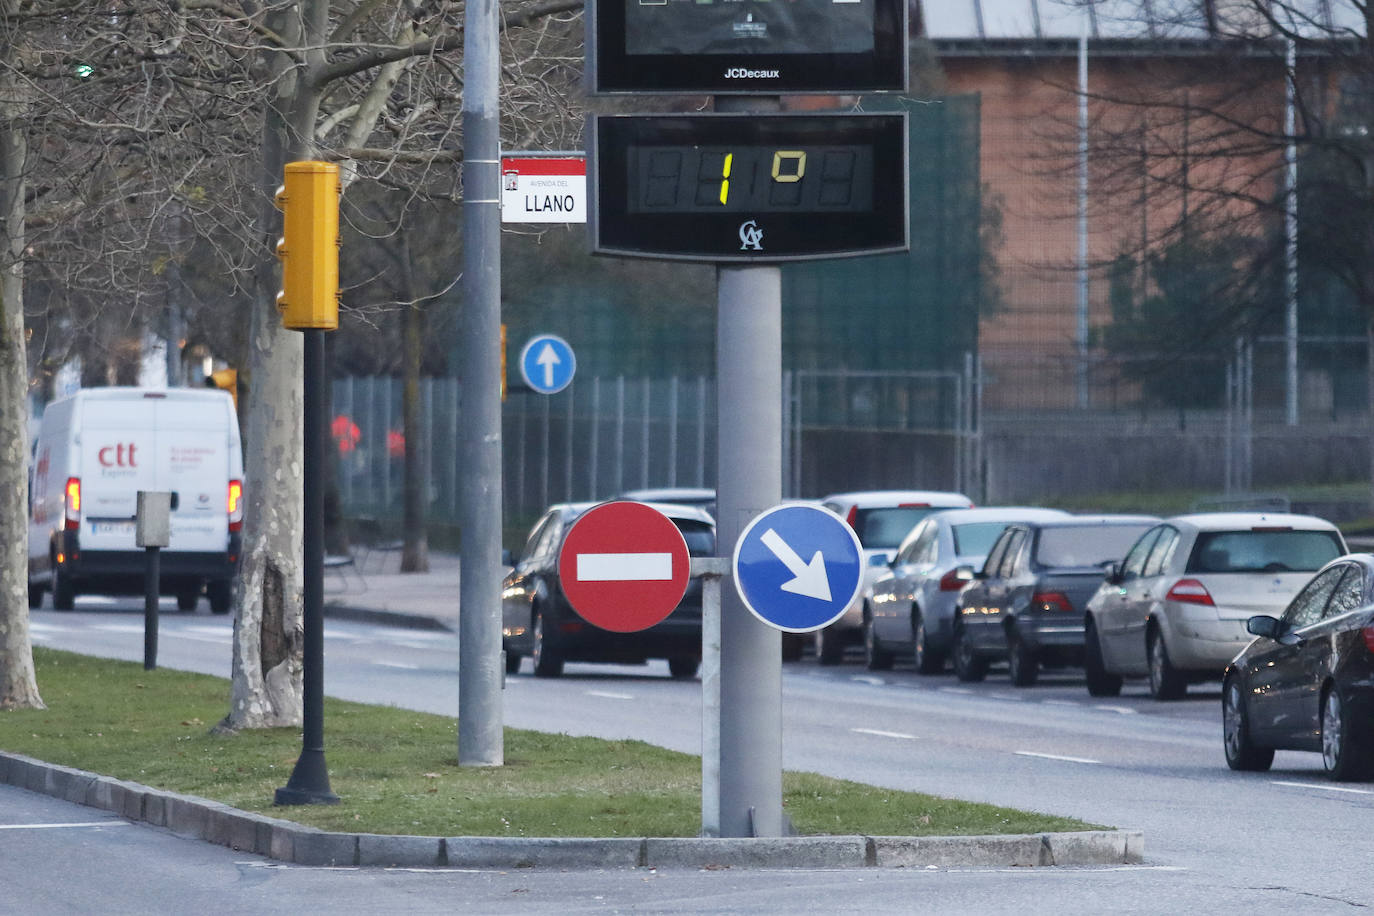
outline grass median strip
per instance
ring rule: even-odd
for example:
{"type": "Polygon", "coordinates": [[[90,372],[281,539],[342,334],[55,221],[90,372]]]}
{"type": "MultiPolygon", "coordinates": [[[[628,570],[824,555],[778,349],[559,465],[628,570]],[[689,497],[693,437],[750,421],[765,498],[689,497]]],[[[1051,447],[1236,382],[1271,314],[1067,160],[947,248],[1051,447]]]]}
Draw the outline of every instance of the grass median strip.
{"type": "MultiPolygon", "coordinates": [[[[328,830],[384,834],[450,836],[697,836],[700,820],[700,759],[636,741],[613,741],[506,729],[504,767],[475,769],[456,765],[456,718],[326,699],[325,744],[332,788],[343,800],[338,806],[273,807],[273,793],[287,781],[300,748],[300,729],[286,728],[218,735],[210,732],[225,710],[230,690],[224,679],[164,669],[148,672],[141,665],[34,648],[39,684],[48,709],[0,711],[0,748],[51,762],[209,799],[328,830]]],[[[886,789],[810,774],[784,773],[784,807],[800,833],[934,836],[1024,833],[1100,829],[1077,820],[886,789]]]]}

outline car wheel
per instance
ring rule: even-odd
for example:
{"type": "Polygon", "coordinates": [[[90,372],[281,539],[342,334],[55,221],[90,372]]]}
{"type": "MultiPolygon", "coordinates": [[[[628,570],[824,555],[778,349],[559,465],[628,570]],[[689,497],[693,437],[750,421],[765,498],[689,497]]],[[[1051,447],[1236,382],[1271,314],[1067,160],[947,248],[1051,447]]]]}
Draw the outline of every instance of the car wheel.
{"type": "Polygon", "coordinates": [[[1038,678],[1040,662],[1034,650],[1028,646],[1013,624],[1008,631],[1008,662],[1010,678],[1014,686],[1025,687],[1033,685],[1038,678]]]}
{"type": "Polygon", "coordinates": [[[505,649],[504,655],[505,659],[504,664],[504,669],[506,674],[511,675],[518,673],[522,662],[522,657],[519,653],[509,649],[505,649]]]}
{"type": "Polygon", "coordinates": [[[817,663],[826,666],[833,666],[841,663],[844,653],[844,642],[835,626],[828,626],[817,631],[815,637],[815,648],[817,663]]]}
{"type": "Polygon", "coordinates": [[[963,627],[956,625],[954,633],[953,658],[954,669],[958,680],[965,682],[978,682],[985,679],[989,665],[989,660],[976,654],[964,631],[963,627]]]}
{"type": "Polygon", "coordinates": [[[31,610],[41,608],[44,591],[42,584],[36,584],[31,579],[28,583],[28,606],[31,610]]]}
{"type": "Polygon", "coordinates": [[[179,612],[193,612],[196,608],[200,597],[198,591],[181,591],[176,594],[176,601],[179,612]]]}
{"type": "Polygon", "coordinates": [[[1171,663],[1162,633],[1156,628],[1151,628],[1148,638],[1147,650],[1149,665],[1149,679],[1151,696],[1158,700],[1174,700],[1182,698],[1186,692],[1187,684],[1182,674],[1171,663]]]}
{"type": "Polygon", "coordinates": [[[893,666],[894,658],[891,652],[883,648],[879,639],[873,628],[871,618],[865,617],[863,624],[863,636],[865,663],[869,671],[888,670],[893,666]]]}
{"type": "Polygon", "coordinates": [[[532,629],[533,635],[533,646],[531,654],[535,677],[560,677],[563,671],[563,660],[550,646],[545,630],[545,623],[542,611],[536,611],[532,629]]]}
{"type": "Polygon", "coordinates": [[[781,659],[785,662],[793,662],[798,661],[804,656],[805,640],[804,635],[793,633],[783,633],[781,641],[781,659]]]}
{"type": "Polygon", "coordinates": [[[1275,751],[1271,748],[1260,748],[1251,741],[1249,726],[1243,691],[1238,678],[1233,676],[1227,680],[1223,688],[1223,738],[1226,760],[1231,770],[1244,771],[1267,771],[1271,767],[1275,751]]]}
{"type": "Polygon", "coordinates": [[[52,580],[52,598],[54,610],[65,611],[70,611],[74,609],[74,602],[76,595],[75,587],[68,576],[62,574],[61,569],[58,565],[54,565],[52,580]]]}
{"type": "Polygon", "coordinates": [[[1089,694],[1094,697],[1110,697],[1119,696],[1122,688],[1123,680],[1121,676],[1109,673],[1105,668],[1100,641],[1093,623],[1090,618],[1085,627],[1084,664],[1086,684],[1089,694]]]}
{"type": "Polygon", "coordinates": [[[678,679],[686,679],[695,677],[699,668],[700,660],[693,656],[675,656],[668,659],[669,672],[672,677],[678,679]]]}
{"type": "Polygon", "coordinates": [[[1349,712],[1338,688],[1332,685],[1323,701],[1321,720],[1321,740],[1323,763],[1327,774],[1333,779],[1339,781],[1366,780],[1374,776],[1374,757],[1371,753],[1367,730],[1349,712]]]}
{"type": "Polygon", "coordinates": [[[217,615],[227,614],[231,611],[233,595],[232,590],[232,581],[227,580],[216,580],[208,582],[206,586],[206,592],[211,612],[217,615]]]}
{"type": "Polygon", "coordinates": [[[921,674],[937,674],[942,672],[944,667],[944,658],[942,654],[930,649],[923,615],[916,610],[913,621],[913,658],[916,670],[921,674]]]}

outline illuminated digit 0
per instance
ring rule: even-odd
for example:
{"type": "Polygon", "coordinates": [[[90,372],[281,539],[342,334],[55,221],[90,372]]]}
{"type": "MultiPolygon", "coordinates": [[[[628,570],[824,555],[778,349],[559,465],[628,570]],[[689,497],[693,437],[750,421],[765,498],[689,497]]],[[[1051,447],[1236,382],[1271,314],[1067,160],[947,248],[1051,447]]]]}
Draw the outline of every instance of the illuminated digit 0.
{"type": "Polygon", "coordinates": [[[729,180],[732,164],[733,154],[727,153],[724,159],[722,170],[722,177],[719,200],[722,205],[726,205],[729,189],[729,180]]]}
{"type": "Polygon", "coordinates": [[[796,150],[779,150],[774,152],[771,175],[773,180],[780,183],[792,183],[800,181],[804,175],[806,159],[806,151],[796,150]],[[789,174],[780,174],[783,161],[795,163],[795,173],[789,174]]]}

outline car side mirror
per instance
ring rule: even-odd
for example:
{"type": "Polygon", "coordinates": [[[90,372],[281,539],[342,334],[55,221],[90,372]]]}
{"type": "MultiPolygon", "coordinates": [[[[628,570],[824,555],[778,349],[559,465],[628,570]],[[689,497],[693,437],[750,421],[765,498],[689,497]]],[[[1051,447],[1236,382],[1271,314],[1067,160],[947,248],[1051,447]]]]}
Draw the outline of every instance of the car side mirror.
{"type": "Polygon", "coordinates": [[[1247,619],[1246,629],[1250,634],[1276,640],[1281,633],[1282,626],[1280,621],[1272,616],[1264,615],[1256,615],[1247,619]]]}
{"type": "Polygon", "coordinates": [[[1120,562],[1112,561],[1106,566],[1105,577],[1105,581],[1114,585],[1119,585],[1125,580],[1120,562]]]}
{"type": "Polygon", "coordinates": [[[502,549],[501,554],[501,563],[505,566],[514,566],[517,559],[514,553],[508,549],[502,549]]]}
{"type": "Polygon", "coordinates": [[[962,565],[955,568],[952,572],[953,577],[957,580],[967,583],[977,579],[985,578],[982,572],[974,570],[972,566],[962,565]]]}
{"type": "Polygon", "coordinates": [[[872,567],[887,567],[891,564],[887,553],[879,553],[869,557],[868,565],[872,567]]]}

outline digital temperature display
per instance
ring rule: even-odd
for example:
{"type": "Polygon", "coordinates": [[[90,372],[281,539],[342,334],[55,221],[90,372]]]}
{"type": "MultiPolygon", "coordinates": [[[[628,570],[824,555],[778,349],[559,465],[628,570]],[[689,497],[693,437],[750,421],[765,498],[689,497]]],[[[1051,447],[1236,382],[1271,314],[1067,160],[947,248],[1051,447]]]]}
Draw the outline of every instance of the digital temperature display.
{"type": "Polygon", "coordinates": [[[598,253],[708,261],[777,261],[907,250],[907,122],[905,114],[718,114],[593,116],[589,132],[590,226],[593,250],[598,253]]]}

